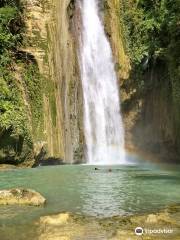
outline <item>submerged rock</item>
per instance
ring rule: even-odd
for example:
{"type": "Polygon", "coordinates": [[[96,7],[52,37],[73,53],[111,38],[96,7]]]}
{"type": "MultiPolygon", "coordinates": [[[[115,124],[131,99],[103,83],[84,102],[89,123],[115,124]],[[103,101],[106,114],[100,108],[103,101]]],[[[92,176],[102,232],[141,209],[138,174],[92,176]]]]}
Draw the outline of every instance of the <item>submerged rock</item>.
{"type": "Polygon", "coordinates": [[[100,224],[95,219],[91,218],[87,218],[81,215],[76,215],[69,213],[60,213],[60,214],[42,217],[41,217],[39,222],[37,224],[39,227],[39,233],[38,240],[76,240],[74,239],[83,240],[89,240],[87,239],[96,240],[94,239],[100,240],[104,240],[106,235],[106,231],[102,230],[100,224]]]}
{"type": "Polygon", "coordinates": [[[70,214],[68,213],[60,213],[60,214],[49,216],[45,216],[40,218],[40,224],[52,225],[56,226],[54,225],[62,225],[67,224],[70,219],[70,214]]]}
{"type": "Polygon", "coordinates": [[[0,191],[0,205],[11,205],[16,204],[25,205],[40,206],[45,204],[46,200],[41,194],[33,190],[29,189],[19,188],[15,188],[17,189],[1,190],[0,191]]]}

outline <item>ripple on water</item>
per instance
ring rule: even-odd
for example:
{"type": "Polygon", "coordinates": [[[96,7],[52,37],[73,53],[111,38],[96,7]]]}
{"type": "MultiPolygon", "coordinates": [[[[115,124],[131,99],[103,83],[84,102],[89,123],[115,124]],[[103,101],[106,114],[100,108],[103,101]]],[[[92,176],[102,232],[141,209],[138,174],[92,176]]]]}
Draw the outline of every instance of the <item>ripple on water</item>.
{"type": "Polygon", "coordinates": [[[179,172],[179,168],[169,171],[158,168],[145,167],[136,165],[132,166],[112,166],[112,172],[108,172],[108,167],[101,166],[99,171],[95,171],[93,166],[87,166],[77,165],[75,166],[41,167],[36,169],[26,169],[0,172],[0,189],[16,187],[20,187],[31,188],[41,193],[47,200],[47,205],[43,208],[34,209],[20,208],[4,208],[0,207],[0,214],[3,218],[7,218],[10,222],[10,215],[15,216],[11,219],[18,219],[18,221],[24,221],[35,218],[43,214],[50,214],[65,211],[77,213],[82,213],[86,215],[104,217],[138,213],[150,211],[164,207],[166,205],[179,202],[180,189],[179,172]]]}

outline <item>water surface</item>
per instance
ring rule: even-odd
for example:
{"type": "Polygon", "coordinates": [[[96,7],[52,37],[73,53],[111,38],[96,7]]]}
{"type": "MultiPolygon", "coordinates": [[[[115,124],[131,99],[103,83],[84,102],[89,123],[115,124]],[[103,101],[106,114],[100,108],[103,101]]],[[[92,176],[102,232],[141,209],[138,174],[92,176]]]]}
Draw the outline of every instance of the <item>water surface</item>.
{"type": "Polygon", "coordinates": [[[168,167],[166,168],[155,166],[125,165],[112,167],[112,172],[108,172],[108,167],[100,166],[98,171],[93,170],[96,166],[78,165],[73,166],[41,167],[34,169],[25,169],[0,172],[0,189],[19,187],[31,188],[41,193],[47,200],[46,206],[38,208],[36,207],[0,206],[0,222],[20,222],[24,223],[37,218],[42,215],[65,211],[84,214],[89,216],[106,217],[118,215],[126,215],[138,213],[155,211],[168,205],[180,202],[180,182],[179,167],[168,167]]]}

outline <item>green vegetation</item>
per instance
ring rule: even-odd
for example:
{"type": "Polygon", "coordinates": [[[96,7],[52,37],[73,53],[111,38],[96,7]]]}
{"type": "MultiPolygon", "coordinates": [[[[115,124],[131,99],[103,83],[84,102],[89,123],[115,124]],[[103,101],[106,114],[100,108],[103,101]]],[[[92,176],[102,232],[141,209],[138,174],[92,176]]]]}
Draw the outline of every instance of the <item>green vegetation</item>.
{"type": "MultiPolygon", "coordinates": [[[[156,57],[167,56],[169,48],[171,47],[173,42],[178,35],[179,25],[180,15],[179,17],[180,3],[178,0],[173,1],[169,0],[127,0],[129,1],[122,0],[122,9],[121,13],[123,14],[124,26],[125,33],[128,40],[128,50],[132,59],[133,63],[140,63],[144,57],[156,57]]],[[[176,40],[176,48],[178,44],[176,40]]]]}
{"type": "Polygon", "coordinates": [[[23,45],[23,35],[25,28],[23,18],[23,7],[18,0],[14,1],[4,1],[0,1],[0,162],[17,164],[26,160],[33,158],[33,139],[38,131],[41,131],[42,113],[42,93],[41,84],[42,78],[40,74],[36,63],[33,57],[24,52],[20,51],[20,49],[23,45]]]}
{"type": "Polygon", "coordinates": [[[0,133],[1,137],[0,142],[0,162],[17,162],[21,161],[25,157],[24,154],[27,155],[32,147],[32,143],[28,126],[27,125],[27,118],[26,111],[24,107],[20,91],[19,92],[17,81],[14,77],[15,69],[14,55],[17,48],[21,43],[22,39],[21,30],[22,25],[21,10],[16,7],[12,2],[8,1],[1,1],[0,16],[0,90],[0,133]],[[24,141],[26,142],[26,149],[27,150],[23,149],[24,141]],[[23,150],[26,151],[21,155],[23,150]]]}
{"type": "Polygon", "coordinates": [[[168,98],[169,103],[172,107],[173,117],[172,115],[175,139],[175,144],[178,150],[180,146],[180,71],[180,5],[180,0],[173,0],[121,0],[121,14],[123,17],[123,28],[125,37],[124,41],[125,41],[132,65],[132,77],[131,81],[134,81],[134,84],[139,87],[139,93],[143,94],[153,88],[159,86],[159,89],[166,87],[166,95],[168,98]],[[148,71],[150,73],[158,74],[158,82],[156,77],[150,81],[147,80],[148,71]]]}
{"type": "Polygon", "coordinates": [[[39,70],[36,64],[31,62],[28,64],[26,63],[24,67],[24,75],[23,73],[24,82],[26,86],[28,94],[30,106],[31,106],[32,117],[32,121],[33,135],[35,137],[38,139],[38,134],[42,132],[43,127],[41,126],[43,117],[42,106],[42,77],[39,72],[39,70]]]}

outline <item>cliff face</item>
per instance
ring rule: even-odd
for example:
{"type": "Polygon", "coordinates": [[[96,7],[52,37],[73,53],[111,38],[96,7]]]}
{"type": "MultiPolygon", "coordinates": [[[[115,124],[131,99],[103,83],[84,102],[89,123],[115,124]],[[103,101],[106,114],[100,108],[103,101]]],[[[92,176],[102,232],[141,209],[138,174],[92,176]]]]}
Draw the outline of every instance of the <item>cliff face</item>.
{"type": "Polygon", "coordinates": [[[45,1],[39,0],[25,1],[3,2],[0,6],[0,10],[2,13],[2,20],[8,18],[4,24],[3,32],[9,41],[7,46],[5,37],[2,50],[4,54],[0,60],[2,63],[2,78],[0,78],[0,84],[3,89],[2,97],[0,99],[0,162],[17,164],[22,163],[28,165],[32,165],[34,159],[38,156],[42,158],[46,154],[46,158],[50,157],[63,159],[66,162],[76,162],[82,159],[83,134],[82,113],[82,96],[81,83],[79,75],[79,67],[77,59],[77,50],[75,36],[73,33],[73,16],[75,8],[74,1],[66,0],[49,0],[45,1]],[[17,33],[18,44],[14,41],[13,48],[8,47],[12,45],[8,37],[15,39],[17,33]],[[7,52],[12,62],[5,62],[7,52]],[[7,73],[8,70],[9,78],[6,77],[7,73]]]}
{"type": "MultiPolygon", "coordinates": [[[[150,42],[154,32],[148,36],[149,32],[148,27],[146,16],[146,9],[144,5],[139,6],[131,1],[117,0],[106,0],[104,5],[105,15],[105,25],[106,31],[111,43],[115,58],[117,74],[119,78],[120,86],[122,109],[126,135],[126,149],[132,152],[139,152],[153,158],[160,159],[167,161],[178,161],[178,141],[179,129],[177,120],[178,105],[174,106],[174,98],[176,99],[177,94],[173,95],[174,81],[177,85],[177,69],[174,60],[174,69],[171,68],[171,61],[169,64],[169,59],[172,59],[173,52],[168,52],[168,56],[162,53],[158,54],[163,48],[166,42],[154,36],[154,42],[151,47],[150,42]],[[174,70],[175,80],[171,79],[171,75],[174,70]],[[153,44],[157,46],[157,50],[153,49],[153,44]],[[162,41],[162,48],[159,47],[160,41],[162,41]],[[136,61],[133,59],[136,57],[136,61]]],[[[162,25],[162,32],[166,23],[161,23],[163,16],[163,8],[166,8],[162,3],[161,10],[158,14],[162,14],[157,26],[162,25]]],[[[175,36],[173,40],[173,33],[170,32],[172,41],[167,47],[172,49],[172,45],[176,43],[175,36]]],[[[156,28],[156,19],[151,19],[152,23],[152,29],[156,28]]],[[[154,6],[156,9],[151,11],[158,11],[159,7],[154,6]]],[[[164,12],[170,11],[169,9],[165,9],[164,12]]],[[[163,36],[161,31],[158,36],[163,36]]],[[[164,49],[165,53],[170,50],[164,49]]],[[[178,88],[175,89],[176,93],[178,88]]]]}
{"type": "Polygon", "coordinates": [[[79,70],[75,43],[71,29],[72,25],[70,12],[73,12],[73,4],[68,0],[59,1],[54,0],[44,1],[34,1],[28,2],[26,6],[27,12],[26,20],[27,30],[26,34],[31,46],[28,45],[24,51],[31,53],[36,59],[40,72],[43,77],[42,86],[43,109],[40,110],[43,111],[42,124],[39,132],[35,125],[34,135],[35,149],[38,153],[43,146],[47,150],[48,156],[52,157],[61,158],[66,162],[70,162],[77,161],[82,158],[82,152],[80,144],[83,140],[82,129],[82,100],[81,87],[79,75],[79,70]]]}
{"type": "Polygon", "coordinates": [[[104,3],[104,21],[105,29],[107,33],[107,37],[108,37],[111,43],[111,46],[113,51],[115,63],[115,69],[116,69],[121,85],[123,81],[129,78],[130,70],[131,70],[130,61],[129,57],[126,51],[126,46],[124,40],[124,36],[125,38],[123,31],[120,13],[120,8],[121,0],[105,0],[104,3]]]}
{"type": "Polygon", "coordinates": [[[57,109],[60,109],[61,114],[61,122],[59,128],[62,132],[62,136],[61,140],[63,144],[64,148],[64,157],[67,162],[78,161],[82,159],[83,132],[82,130],[83,126],[82,119],[82,91],[80,78],[78,61],[77,56],[77,49],[75,37],[73,33],[73,19],[75,8],[74,1],[64,0],[65,1],[60,1],[56,0],[58,1],[54,1],[55,11],[55,23],[54,27],[49,25],[51,40],[51,62],[50,67],[52,71],[53,78],[57,84],[57,95],[58,95],[56,103],[57,109]]]}
{"type": "MultiPolygon", "coordinates": [[[[78,38],[77,34],[81,27],[81,17],[75,0],[30,0],[12,3],[19,7],[20,17],[16,16],[12,9],[6,9],[6,3],[0,7],[2,17],[6,15],[9,10],[13,18],[7,21],[8,27],[11,35],[19,34],[19,28],[23,29],[20,44],[8,50],[5,41],[3,46],[5,50],[0,59],[2,65],[0,79],[3,97],[0,101],[0,162],[24,162],[31,165],[31,161],[40,153],[47,152],[47,157],[61,158],[66,162],[77,162],[83,159],[84,138],[83,133],[83,109],[82,90],[77,53],[78,49],[78,38]],[[10,65],[7,59],[7,50],[11,59],[10,65]]],[[[137,20],[142,24],[144,16],[141,9],[138,13],[137,5],[131,0],[103,0],[102,7],[106,32],[111,44],[114,56],[115,67],[119,81],[119,85],[126,136],[126,147],[129,151],[140,152],[160,158],[178,159],[179,133],[179,100],[177,63],[172,59],[177,59],[176,53],[171,46],[166,52],[170,51],[167,59],[161,53],[161,48],[155,51],[154,55],[145,51],[145,56],[143,42],[149,41],[148,37],[141,42],[141,38],[147,35],[146,28],[142,32],[142,36],[138,32],[133,34],[134,28],[131,29],[132,35],[127,31],[135,24],[139,27],[137,20]]],[[[174,37],[172,46],[176,40],[176,35],[172,33],[174,37]]],[[[6,27],[3,31],[7,31],[6,27]]]]}
{"type": "Polygon", "coordinates": [[[41,102],[41,107],[37,110],[41,113],[41,117],[36,121],[35,121],[33,113],[33,109],[31,106],[31,118],[33,141],[35,155],[38,155],[43,147],[45,148],[49,156],[60,157],[64,157],[64,152],[63,145],[61,141],[62,138],[61,133],[61,127],[59,130],[59,125],[61,121],[59,111],[56,111],[57,107],[56,104],[56,90],[55,81],[52,76],[49,65],[49,56],[50,44],[48,25],[53,23],[53,8],[52,4],[48,1],[43,2],[38,0],[28,1],[24,3],[24,7],[25,35],[25,43],[22,50],[26,53],[30,54],[35,60],[35,63],[41,76],[41,80],[40,84],[39,89],[36,90],[36,96],[39,95],[41,102]]]}
{"type": "MultiPolygon", "coordinates": [[[[82,159],[83,146],[82,93],[77,54],[78,45],[76,36],[74,26],[79,24],[78,20],[79,14],[75,1],[63,0],[65,1],[54,1],[41,5],[41,14],[37,12],[37,7],[28,10],[29,14],[32,10],[33,28],[40,32],[42,42],[46,42],[46,49],[42,49],[40,44],[39,52],[37,49],[37,44],[35,49],[31,51],[36,58],[41,72],[44,76],[47,87],[47,91],[43,93],[44,119],[44,140],[50,156],[60,156],[67,161],[78,160],[82,159]]],[[[115,66],[119,80],[119,82],[126,135],[126,146],[130,151],[141,152],[160,158],[166,156],[173,158],[173,154],[166,154],[169,152],[175,153],[174,131],[172,117],[173,114],[170,106],[171,98],[168,94],[168,86],[170,83],[167,77],[168,73],[165,64],[160,61],[152,63],[144,72],[137,76],[136,70],[128,50],[128,41],[123,20],[122,9],[125,4],[123,0],[106,0],[104,3],[104,18],[105,28],[108,37],[111,43],[115,61],[115,66]],[[143,80],[146,88],[140,89],[139,84],[143,80]]],[[[33,32],[31,28],[29,32],[33,32]]]]}
{"type": "MultiPolygon", "coordinates": [[[[103,3],[105,29],[112,46],[121,95],[122,110],[124,118],[126,137],[126,147],[129,151],[141,152],[151,156],[168,160],[169,159],[178,159],[178,138],[179,134],[177,106],[173,109],[171,106],[175,100],[173,100],[173,91],[177,97],[175,86],[176,86],[178,81],[172,81],[170,75],[173,75],[173,71],[168,71],[168,59],[160,54],[161,48],[153,49],[150,43],[151,36],[147,36],[149,31],[146,16],[146,6],[142,5],[143,9],[138,9],[138,5],[130,0],[126,1],[122,0],[105,0],[103,3]],[[143,45],[143,41],[149,43],[149,49],[143,45]],[[137,24],[138,32],[133,29],[133,24],[137,24]],[[144,28],[141,36],[141,23],[144,28]],[[132,30],[132,36],[128,31],[132,30]],[[141,44],[141,39],[145,37],[141,44]]],[[[77,56],[78,42],[75,32],[77,33],[80,27],[80,15],[76,6],[77,1],[69,0],[50,0],[45,3],[37,1],[32,1],[35,6],[28,9],[32,23],[30,25],[29,32],[33,32],[37,30],[37,34],[34,35],[35,39],[40,35],[41,43],[30,51],[37,60],[40,71],[44,77],[44,82],[45,90],[43,93],[43,133],[40,138],[36,142],[41,144],[43,139],[44,143],[48,150],[50,156],[62,157],[66,161],[78,161],[82,159],[83,151],[83,121],[82,90],[77,56]]],[[[156,29],[156,22],[154,22],[151,28],[156,29]]],[[[154,11],[158,11],[159,7],[157,6],[154,11]]],[[[159,21],[163,18],[166,19],[163,14],[159,21]]],[[[166,8],[162,4],[161,9],[166,8]]],[[[30,50],[26,48],[26,53],[30,50]]],[[[152,22],[157,19],[151,19],[152,22]]]]}

